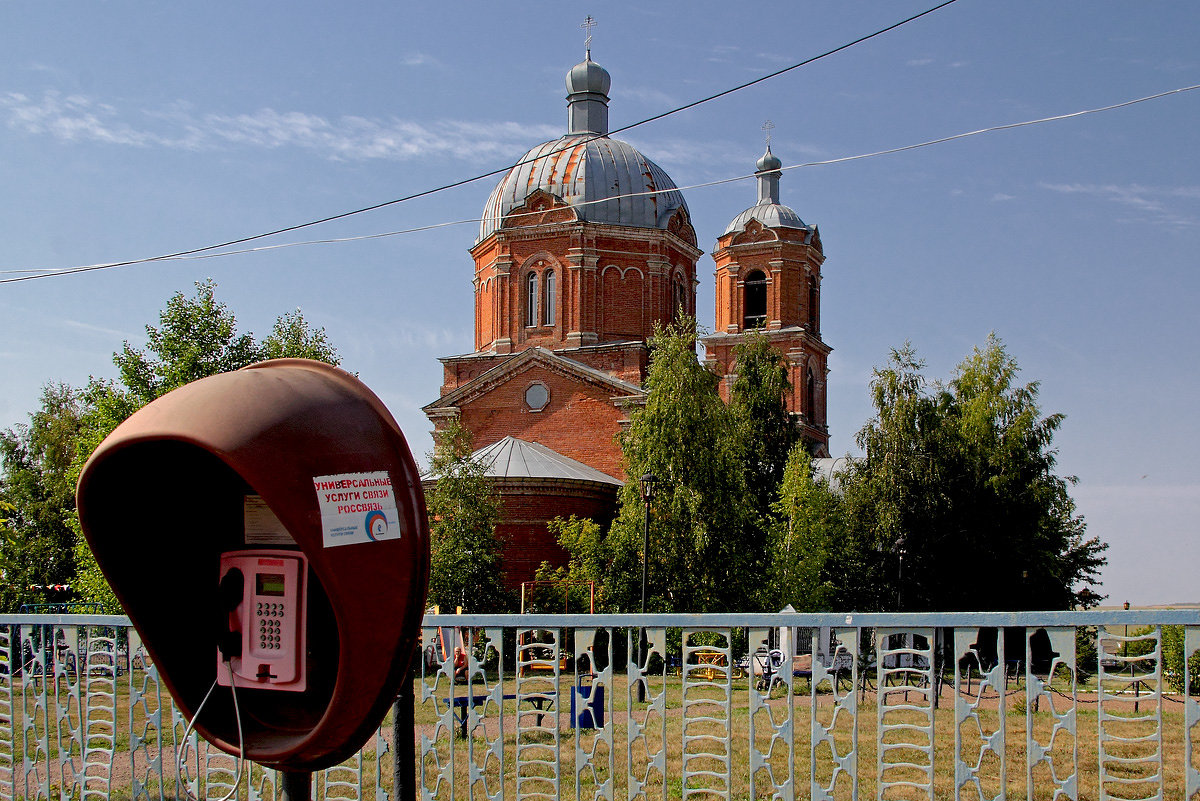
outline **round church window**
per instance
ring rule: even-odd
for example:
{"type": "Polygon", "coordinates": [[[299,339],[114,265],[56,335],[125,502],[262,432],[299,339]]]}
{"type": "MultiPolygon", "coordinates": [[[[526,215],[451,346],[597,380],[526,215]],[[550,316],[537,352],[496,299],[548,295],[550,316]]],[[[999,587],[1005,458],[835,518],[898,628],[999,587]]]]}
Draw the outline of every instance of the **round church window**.
{"type": "Polygon", "coordinates": [[[545,384],[538,382],[534,382],[526,390],[524,395],[525,401],[530,410],[535,411],[540,411],[545,408],[549,400],[549,391],[545,384]]]}

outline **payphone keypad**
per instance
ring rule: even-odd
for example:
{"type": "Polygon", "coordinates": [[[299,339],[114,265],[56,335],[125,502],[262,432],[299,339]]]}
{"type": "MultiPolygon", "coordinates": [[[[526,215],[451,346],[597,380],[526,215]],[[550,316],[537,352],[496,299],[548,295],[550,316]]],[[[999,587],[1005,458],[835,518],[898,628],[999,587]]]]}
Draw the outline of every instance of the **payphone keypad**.
{"type": "Polygon", "coordinates": [[[271,602],[266,603],[258,602],[256,611],[256,615],[259,622],[259,647],[264,650],[280,650],[282,625],[286,616],[284,604],[271,602]]]}

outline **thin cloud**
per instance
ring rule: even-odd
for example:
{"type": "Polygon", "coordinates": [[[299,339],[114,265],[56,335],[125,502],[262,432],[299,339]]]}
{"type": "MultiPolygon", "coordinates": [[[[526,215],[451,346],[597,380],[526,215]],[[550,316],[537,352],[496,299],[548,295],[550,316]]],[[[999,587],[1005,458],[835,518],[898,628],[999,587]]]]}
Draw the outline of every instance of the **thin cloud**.
{"type": "Polygon", "coordinates": [[[622,89],[622,99],[626,98],[640,102],[650,106],[659,106],[667,108],[678,105],[678,101],[669,94],[660,89],[649,87],[631,87],[622,89]]]}
{"type": "Polygon", "coordinates": [[[131,334],[124,332],[71,319],[65,319],[61,322],[67,327],[95,334],[118,339],[130,339],[134,337],[131,334]]]}
{"type": "Polygon", "coordinates": [[[440,67],[442,63],[432,56],[419,52],[415,52],[407,55],[401,58],[399,63],[403,66],[411,67],[422,66],[431,66],[440,67]]]}
{"type": "Polygon", "coordinates": [[[196,151],[242,147],[272,149],[289,147],[310,150],[332,160],[405,160],[441,156],[477,161],[519,153],[535,142],[556,138],[561,132],[557,126],[446,120],[423,124],[395,118],[379,119],[348,115],[333,119],[297,111],[278,111],[269,107],[245,114],[199,114],[184,102],[164,109],[139,112],[137,125],[117,108],[80,95],[63,96],[51,90],[38,99],[16,92],[0,94],[0,123],[31,136],[49,136],[64,142],[92,142],[138,147],[156,147],[196,151]]]}
{"type": "Polygon", "coordinates": [[[906,66],[913,67],[926,66],[933,63],[935,59],[926,57],[926,58],[911,59],[906,62],[906,66]]]}
{"type": "Polygon", "coordinates": [[[1000,202],[1014,200],[1016,196],[1004,193],[995,193],[991,198],[992,201],[1000,202]]]}
{"type": "Polygon", "coordinates": [[[1200,186],[1159,187],[1131,184],[1123,185],[1111,184],[1056,183],[1042,182],[1038,185],[1044,189],[1062,194],[1079,195],[1118,204],[1136,212],[1138,216],[1129,221],[1148,222],[1174,227],[1185,228],[1200,226],[1200,215],[1194,212],[1190,213],[1177,207],[1183,202],[1200,199],[1200,186]]]}

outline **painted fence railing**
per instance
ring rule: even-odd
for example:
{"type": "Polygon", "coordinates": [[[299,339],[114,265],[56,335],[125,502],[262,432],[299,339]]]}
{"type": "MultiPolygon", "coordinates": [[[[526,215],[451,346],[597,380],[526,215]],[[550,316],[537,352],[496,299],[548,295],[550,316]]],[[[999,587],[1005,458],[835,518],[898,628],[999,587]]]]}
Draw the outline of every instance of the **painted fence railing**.
{"type": "MultiPolygon", "coordinates": [[[[1200,649],[1200,609],[1062,613],[604,615],[426,616],[422,631],[423,655],[414,678],[413,731],[416,765],[396,770],[390,719],[354,758],[319,773],[312,785],[315,798],[386,801],[396,798],[395,776],[411,776],[420,799],[640,801],[644,799],[1026,798],[1073,799],[1195,798],[1200,792],[1200,760],[1194,752],[1200,712],[1188,658],[1200,649]]],[[[0,799],[160,801],[167,798],[219,799],[235,788],[237,761],[195,739],[181,744],[186,725],[124,616],[0,616],[0,799]]],[[[249,801],[275,801],[282,793],[276,772],[248,765],[236,795],[249,801]]]]}

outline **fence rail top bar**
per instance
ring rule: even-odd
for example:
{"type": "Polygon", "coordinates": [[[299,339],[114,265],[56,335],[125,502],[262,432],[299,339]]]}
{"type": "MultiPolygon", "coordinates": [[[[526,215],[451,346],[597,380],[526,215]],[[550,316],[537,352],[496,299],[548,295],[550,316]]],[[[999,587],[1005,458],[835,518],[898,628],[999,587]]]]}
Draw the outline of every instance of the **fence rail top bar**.
{"type": "Polygon", "coordinates": [[[718,627],[887,627],[891,628],[968,627],[1029,627],[1119,625],[1200,625],[1200,608],[1151,608],[1071,611],[904,613],[790,613],[622,614],[532,614],[518,615],[450,614],[426,615],[423,622],[424,627],[466,625],[484,627],[518,626],[527,628],[584,627],[648,627],[689,628],[718,627]]]}
{"type": "MultiPolygon", "coordinates": [[[[1200,626],[1200,607],[1063,611],[903,613],[791,613],[620,614],[426,614],[421,625],[427,628],[452,626],[548,628],[567,627],[666,627],[670,628],[809,627],[1017,627],[1122,625],[1177,625],[1200,626]]],[[[9,614],[0,616],[0,625],[130,626],[130,620],[124,615],[9,614]]]]}

